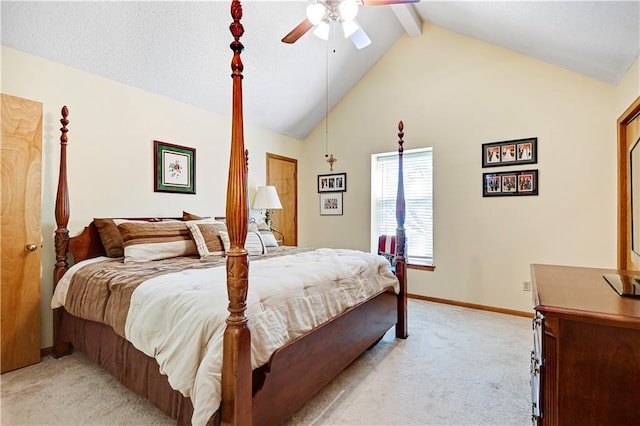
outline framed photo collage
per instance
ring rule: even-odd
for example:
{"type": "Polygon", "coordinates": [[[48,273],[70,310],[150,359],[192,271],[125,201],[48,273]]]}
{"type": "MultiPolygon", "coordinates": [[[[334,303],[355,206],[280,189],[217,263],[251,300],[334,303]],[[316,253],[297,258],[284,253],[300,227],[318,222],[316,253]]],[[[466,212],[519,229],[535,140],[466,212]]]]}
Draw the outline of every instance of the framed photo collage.
{"type": "MultiPolygon", "coordinates": [[[[528,138],[500,142],[486,143],[482,145],[482,168],[537,164],[537,138],[528,138]]],[[[522,170],[491,172],[483,173],[483,197],[506,196],[515,196],[538,195],[538,170],[534,169],[522,170]]]]}

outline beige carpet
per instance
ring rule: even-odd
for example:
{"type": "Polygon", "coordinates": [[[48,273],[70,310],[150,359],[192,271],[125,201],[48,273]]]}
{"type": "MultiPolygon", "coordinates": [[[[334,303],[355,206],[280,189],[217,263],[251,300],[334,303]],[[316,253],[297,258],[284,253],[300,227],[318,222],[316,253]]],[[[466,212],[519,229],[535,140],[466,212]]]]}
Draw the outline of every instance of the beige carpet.
{"type": "MultiPolygon", "coordinates": [[[[410,299],[409,304],[409,338],[405,341],[395,339],[391,330],[376,347],[368,351],[288,421],[289,425],[530,425],[529,363],[532,338],[531,323],[527,318],[506,315],[410,299]]],[[[0,421],[2,425],[156,425],[175,424],[148,402],[129,391],[102,369],[92,364],[78,353],[58,360],[47,357],[39,364],[1,375],[0,421]]]]}

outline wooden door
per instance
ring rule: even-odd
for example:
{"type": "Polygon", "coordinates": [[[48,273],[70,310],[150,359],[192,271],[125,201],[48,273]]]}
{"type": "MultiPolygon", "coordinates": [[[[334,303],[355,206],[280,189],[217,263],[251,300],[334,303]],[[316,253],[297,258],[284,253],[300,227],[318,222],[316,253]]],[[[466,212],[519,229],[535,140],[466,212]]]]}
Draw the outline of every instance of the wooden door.
{"type": "Polygon", "coordinates": [[[290,246],[297,246],[297,160],[273,154],[267,153],[266,177],[267,185],[275,186],[279,196],[283,208],[280,210],[271,210],[272,227],[284,235],[284,244],[290,246]]]}
{"type": "Polygon", "coordinates": [[[40,298],[41,272],[40,254],[41,238],[41,180],[42,104],[37,102],[1,94],[1,128],[2,134],[0,154],[1,160],[1,227],[0,231],[1,259],[1,349],[0,368],[2,373],[39,362],[41,341],[40,332],[41,303],[40,298]]]}
{"type": "MultiPolygon", "coordinates": [[[[618,269],[625,270],[640,270],[640,265],[636,265],[632,260],[631,252],[632,224],[630,186],[631,188],[630,165],[630,158],[629,153],[631,148],[640,138],[640,96],[629,107],[618,120],[618,239],[618,269]]],[[[639,226],[636,222],[633,226],[639,226]]]]}

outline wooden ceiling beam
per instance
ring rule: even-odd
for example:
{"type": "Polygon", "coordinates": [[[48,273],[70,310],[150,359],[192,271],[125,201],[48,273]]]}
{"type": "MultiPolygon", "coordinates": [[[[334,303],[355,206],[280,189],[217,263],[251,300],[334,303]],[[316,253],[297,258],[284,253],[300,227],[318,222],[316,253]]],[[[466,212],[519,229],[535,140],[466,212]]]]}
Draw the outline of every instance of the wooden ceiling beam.
{"type": "Polygon", "coordinates": [[[418,36],[422,34],[422,21],[414,8],[413,4],[394,4],[390,5],[393,11],[405,29],[405,30],[410,37],[414,37],[418,36]]]}

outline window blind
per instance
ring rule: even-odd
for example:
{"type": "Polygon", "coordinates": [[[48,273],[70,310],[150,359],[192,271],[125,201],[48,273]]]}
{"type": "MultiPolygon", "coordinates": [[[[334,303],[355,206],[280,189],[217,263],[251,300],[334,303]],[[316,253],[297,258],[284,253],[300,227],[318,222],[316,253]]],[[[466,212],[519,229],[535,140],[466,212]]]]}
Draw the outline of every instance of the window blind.
{"type": "MultiPolygon", "coordinates": [[[[433,264],[433,157],[431,148],[415,150],[408,150],[403,153],[403,166],[405,201],[405,227],[408,263],[421,264],[433,264]]],[[[378,235],[387,234],[395,235],[397,227],[396,216],[396,203],[398,180],[398,153],[393,153],[375,155],[376,170],[374,172],[376,194],[372,194],[376,200],[373,204],[377,210],[377,227],[378,235]]]]}

